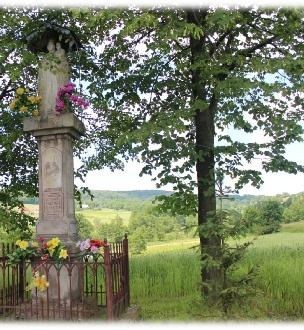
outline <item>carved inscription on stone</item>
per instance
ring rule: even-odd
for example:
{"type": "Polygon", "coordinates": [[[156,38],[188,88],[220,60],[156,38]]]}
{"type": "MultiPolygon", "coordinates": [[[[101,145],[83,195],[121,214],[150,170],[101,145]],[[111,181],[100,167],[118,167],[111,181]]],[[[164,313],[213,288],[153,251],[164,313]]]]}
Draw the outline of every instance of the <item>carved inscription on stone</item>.
{"type": "Polygon", "coordinates": [[[56,148],[52,147],[45,147],[45,149],[42,156],[42,173],[43,183],[44,189],[53,188],[61,188],[62,186],[62,155],[61,151],[56,148]]]}
{"type": "Polygon", "coordinates": [[[61,188],[49,188],[43,191],[43,207],[44,219],[47,220],[59,220],[63,215],[63,193],[61,188]]]}

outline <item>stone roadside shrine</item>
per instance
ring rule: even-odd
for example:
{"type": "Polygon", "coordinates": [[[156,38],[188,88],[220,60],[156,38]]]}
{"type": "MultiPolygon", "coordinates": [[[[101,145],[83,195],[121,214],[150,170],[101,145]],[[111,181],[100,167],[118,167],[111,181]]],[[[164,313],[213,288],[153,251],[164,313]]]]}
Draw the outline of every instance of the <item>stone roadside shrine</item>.
{"type": "MultiPolygon", "coordinates": [[[[75,259],[75,251],[77,235],[75,216],[74,191],[73,150],[73,141],[79,138],[85,131],[84,124],[71,112],[56,114],[55,110],[56,98],[58,89],[70,81],[70,67],[66,56],[66,52],[77,50],[80,46],[78,39],[71,31],[53,24],[47,24],[39,30],[35,31],[27,38],[29,50],[45,54],[41,61],[38,76],[38,92],[42,99],[39,107],[40,117],[34,118],[24,118],[24,132],[30,132],[35,137],[38,143],[39,161],[39,218],[36,228],[36,234],[47,239],[58,237],[67,248],[71,260],[75,259]]],[[[60,274],[60,282],[61,298],[67,300],[71,297],[65,297],[69,294],[67,270],[62,270],[60,274]]],[[[56,271],[49,273],[50,297],[57,296],[57,278],[56,271]]],[[[79,274],[75,271],[72,275],[72,285],[73,299],[77,299],[79,274]]]]}

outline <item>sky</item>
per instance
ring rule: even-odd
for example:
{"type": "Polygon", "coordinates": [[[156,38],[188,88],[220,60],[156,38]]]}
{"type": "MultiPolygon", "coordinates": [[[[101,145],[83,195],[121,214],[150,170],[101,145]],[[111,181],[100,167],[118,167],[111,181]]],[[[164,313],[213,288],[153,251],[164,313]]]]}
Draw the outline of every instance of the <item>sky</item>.
{"type": "MultiPolygon", "coordinates": [[[[87,177],[85,182],[88,187],[93,190],[111,190],[116,191],[156,189],[155,184],[151,179],[153,177],[146,175],[139,178],[139,173],[142,165],[135,162],[129,162],[125,167],[124,171],[118,170],[112,172],[108,169],[90,172],[87,177]]],[[[290,194],[298,193],[304,191],[304,174],[300,173],[296,175],[280,172],[276,173],[266,173],[262,176],[264,183],[259,190],[247,184],[240,192],[241,195],[247,194],[260,195],[267,195],[272,196],[286,192],[290,194]]],[[[304,142],[300,143],[295,143],[286,147],[288,158],[290,160],[296,161],[301,164],[304,164],[304,142]]],[[[161,189],[172,191],[172,186],[169,185],[161,189]]],[[[258,164],[251,166],[259,170],[258,164]]],[[[80,185],[80,181],[76,179],[75,183],[80,185]]],[[[75,165],[79,164],[75,158],[75,165]]]]}

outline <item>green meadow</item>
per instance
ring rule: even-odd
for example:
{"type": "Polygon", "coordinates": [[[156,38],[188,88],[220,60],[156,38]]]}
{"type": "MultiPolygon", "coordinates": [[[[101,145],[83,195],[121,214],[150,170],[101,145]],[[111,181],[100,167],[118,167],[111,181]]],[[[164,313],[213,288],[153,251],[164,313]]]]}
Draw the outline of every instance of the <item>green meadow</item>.
{"type": "MultiPolygon", "coordinates": [[[[83,214],[85,218],[89,220],[92,225],[97,227],[101,223],[107,223],[114,219],[118,216],[127,224],[129,219],[131,215],[131,211],[121,210],[116,210],[107,208],[97,209],[87,209],[83,208],[85,209],[78,209],[75,214],[83,214]]],[[[25,204],[25,211],[29,214],[34,215],[32,216],[38,217],[39,210],[39,206],[36,204],[25,204]]]]}
{"type": "MultiPolygon", "coordinates": [[[[171,242],[150,244],[145,254],[138,256],[131,256],[130,261],[131,296],[132,303],[140,306],[140,316],[142,320],[149,321],[165,320],[178,321],[205,321],[230,319],[235,320],[302,320],[304,316],[304,222],[300,223],[283,225],[282,232],[258,237],[250,247],[237,272],[245,271],[254,264],[258,269],[254,294],[250,296],[242,303],[232,306],[228,315],[224,314],[219,306],[208,307],[199,295],[200,287],[200,273],[199,256],[196,249],[191,247],[197,244],[198,240],[190,240],[183,242],[171,242]],[[297,228],[297,232],[292,231],[297,228]]],[[[247,239],[252,240],[253,236],[247,239]]]]}
{"type": "Polygon", "coordinates": [[[76,214],[80,213],[81,214],[96,228],[97,227],[102,223],[108,223],[117,217],[121,217],[125,224],[128,224],[128,221],[131,215],[131,211],[121,210],[117,210],[104,208],[102,209],[85,209],[77,210],[76,214]]]}

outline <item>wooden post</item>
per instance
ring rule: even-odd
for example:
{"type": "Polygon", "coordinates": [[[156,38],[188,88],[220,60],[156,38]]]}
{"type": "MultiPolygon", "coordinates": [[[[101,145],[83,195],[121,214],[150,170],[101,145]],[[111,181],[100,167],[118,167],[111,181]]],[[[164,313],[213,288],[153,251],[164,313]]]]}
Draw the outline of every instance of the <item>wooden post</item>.
{"type": "Polygon", "coordinates": [[[127,306],[130,306],[130,294],[129,275],[129,267],[128,248],[128,241],[127,234],[125,234],[125,237],[123,241],[123,245],[124,263],[124,269],[125,275],[124,273],[125,282],[125,286],[127,294],[127,300],[126,298],[127,303],[127,306]]]}
{"type": "MultiPolygon", "coordinates": [[[[107,244],[104,247],[104,258],[105,276],[106,294],[106,298],[107,316],[109,320],[113,320],[113,296],[112,275],[112,269],[110,251],[110,246],[107,244]]],[[[107,241],[105,239],[105,243],[107,243],[107,241]]]]}

